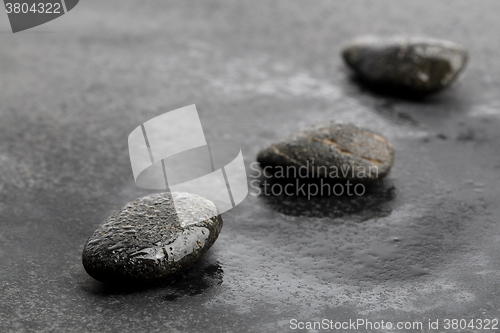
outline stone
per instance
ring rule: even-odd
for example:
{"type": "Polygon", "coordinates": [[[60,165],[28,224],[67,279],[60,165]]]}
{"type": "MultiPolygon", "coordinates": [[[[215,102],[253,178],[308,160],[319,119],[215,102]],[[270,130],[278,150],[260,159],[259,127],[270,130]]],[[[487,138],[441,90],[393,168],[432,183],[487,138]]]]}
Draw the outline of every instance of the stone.
{"type": "Polygon", "coordinates": [[[353,40],[343,49],[342,54],[345,61],[361,79],[371,84],[388,86],[422,94],[435,92],[447,87],[456,79],[467,63],[468,53],[463,47],[453,42],[422,37],[397,37],[385,38],[373,36],[365,36],[353,40]]]}
{"type": "Polygon", "coordinates": [[[85,245],[82,256],[83,266],[90,276],[102,282],[123,283],[138,281],[158,281],[189,266],[207,251],[213,245],[219,234],[223,223],[219,212],[215,205],[210,201],[197,195],[185,193],[168,192],[152,194],[129,203],[109,216],[94,232],[85,245]]]}
{"type": "Polygon", "coordinates": [[[387,175],[393,165],[394,157],[394,150],[388,139],[381,135],[368,129],[362,128],[352,124],[341,124],[333,122],[328,122],[315,125],[303,131],[293,134],[280,142],[272,144],[258,153],[257,160],[262,168],[270,167],[273,171],[275,176],[284,174],[288,178],[325,178],[369,184],[387,175]]]}

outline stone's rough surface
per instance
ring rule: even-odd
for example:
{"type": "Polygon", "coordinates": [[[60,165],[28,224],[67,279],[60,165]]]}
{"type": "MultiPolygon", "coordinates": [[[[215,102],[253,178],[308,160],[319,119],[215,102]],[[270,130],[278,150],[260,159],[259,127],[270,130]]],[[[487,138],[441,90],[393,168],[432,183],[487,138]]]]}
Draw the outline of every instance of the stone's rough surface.
{"type": "Polygon", "coordinates": [[[342,52],[343,57],[347,64],[363,79],[372,83],[398,87],[420,93],[435,92],[450,85],[466,65],[468,57],[467,51],[459,45],[452,42],[421,37],[401,37],[383,38],[371,36],[354,39],[342,52]]]}
{"type": "Polygon", "coordinates": [[[89,239],[83,251],[82,259],[84,267],[89,274],[96,279],[105,282],[127,282],[140,280],[151,281],[161,279],[186,267],[192,263],[208,250],[217,238],[222,227],[222,219],[216,207],[211,201],[196,195],[185,193],[167,193],[149,195],[129,203],[114,213],[103,222],[89,239]]]}
{"type": "Polygon", "coordinates": [[[305,171],[299,172],[301,167],[307,167],[309,171],[306,177],[340,179],[368,183],[372,182],[387,175],[393,163],[394,153],[392,146],[386,138],[376,132],[350,124],[337,124],[333,122],[328,122],[313,126],[305,130],[292,135],[281,142],[272,145],[260,151],[258,155],[257,160],[263,168],[267,166],[276,167],[280,166],[285,170],[285,176],[295,175],[290,167],[294,168],[298,177],[304,177],[305,171]]]}

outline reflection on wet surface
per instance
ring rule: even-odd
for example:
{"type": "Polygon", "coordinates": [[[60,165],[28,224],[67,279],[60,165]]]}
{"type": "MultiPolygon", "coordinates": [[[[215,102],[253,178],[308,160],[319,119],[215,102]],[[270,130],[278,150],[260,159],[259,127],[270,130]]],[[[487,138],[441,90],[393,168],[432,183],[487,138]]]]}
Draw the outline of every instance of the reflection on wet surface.
{"type": "Polygon", "coordinates": [[[169,283],[165,285],[165,290],[162,290],[162,293],[165,292],[163,298],[166,301],[173,301],[181,297],[198,295],[211,287],[222,284],[223,280],[223,270],[219,264],[215,264],[201,269],[197,268],[192,268],[173,277],[169,283]]]}
{"type": "MultiPolygon", "coordinates": [[[[363,185],[363,195],[356,195],[352,189],[349,196],[346,189],[342,195],[335,195],[333,191],[321,193],[321,191],[316,195],[308,197],[308,185],[315,184],[320,188],[324,185],[323,180],[314,180],[310,179],[305,182],[299,181],[298,179],[280,180],[268,180],[269,184],[266,192],[262,185],[259,197],[264,204],[281,213],[292,216],[317,217],[339,218],[348,215],[356,215],[352,218],[362,220],[390,215],[392,209],[390,203],[394,198],[396,194],[396,188],[392,185],[390,181],[383,181],[379,184],[368,186],[363,185]],[[290,184],[292,187],[299,188],[304,185],[305,194],[294,195],[290,196],[283,193],[279,195],[274,195],[271,189],[274,184],[278,184],[278,188],[282,188],[290,184]]],[[[344,184],[334,183],[330,183],[334,186],[338,184],[346,188],[344,184]]],[[[280,193],[276,191],[274,193],[280,193]]]]}
{"type": "Polygon", "coordinates": [[[214,262],[209,256],[204,256],[189,268],[183,271],[173,274],[169,278],[159,282],[147,283],[138,283],[122,285],[105,284],[97,281],[91,281],[91,284],[86,284],[84,287],[89,293],[97,296],[116,295],[138,295],[143,294],[147,295],[160,293],[162,299],[166,301],[172,301],[185,296],[191,296],[200,295],[211,288],[222,284],[224,275],[222,267],[218,262],[214,262]]]}

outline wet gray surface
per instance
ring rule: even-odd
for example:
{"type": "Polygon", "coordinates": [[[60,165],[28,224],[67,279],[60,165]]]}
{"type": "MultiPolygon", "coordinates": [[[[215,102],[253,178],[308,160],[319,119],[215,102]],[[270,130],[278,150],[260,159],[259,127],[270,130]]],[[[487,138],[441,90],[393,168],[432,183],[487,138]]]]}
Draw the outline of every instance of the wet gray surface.
{"type": "Polygon", "coordinates": [[[499,317],[500,234],[500,158],[498,154],[500,112],[498,50],[499,3],[491,1],[471,5],[466,1],[402,3],[364,1],[355,6],[349,1],[253,1],[249,2],[97,1],[82,1],[71,13],[38,28],[14,35],[8,31],[7,16],[1,23],[0,78],[0,332],[113,332],[288,331],[292,317],[302,321],[322,320],[424,321],[448,318],[490,318],[499,317]],[[396,152],[395,164],[384,182],[361,199],[322,197],[315,200],[250,195],[236,208],[223,214],[224,226],[217,242],[194,267],[158,288],[117,289],[101,284],[86,274],[81,263],[81,252],[88,237],[104,219],[127,202],[149,193],[134,184],[127,148],[127,135],[139,124],[162,113],[196,102],[208,141],[219,139],[240,142],[248,169],[260,148],[297,129],[325,120],[353,121],[382,133],[390,139],[396,152]],[[463,77],[448,90],[419,102],[378,94],[357,85],[342,62],[339,51],[353,36],[368,34],[423,34],[451,40],[469,48],[471,58],[463,77]]]}

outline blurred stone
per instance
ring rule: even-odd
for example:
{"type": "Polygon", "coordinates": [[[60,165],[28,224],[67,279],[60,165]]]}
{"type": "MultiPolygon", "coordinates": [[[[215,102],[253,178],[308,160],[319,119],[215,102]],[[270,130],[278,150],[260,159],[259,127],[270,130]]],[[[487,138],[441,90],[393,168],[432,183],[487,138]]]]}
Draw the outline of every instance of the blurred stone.
{"type": "Polygon", "coordinates": [[[98,280],[105,282],[111,282],[152,281],[164,278],[171,274],[184,269],[195,261],[210,248],[217,238],[222,227],[222,219],[216,207],[211,201],[196,195],[185,193],[171,193],[167,192],[154,194],[141,198],[127,204],[107,218],[97,229],[89,239],[83,251],[82,260],[85,268],[89,275],[98,280]]]}
{"type": "Polygon", "coordinates": [[[358,75],[361,79],[369,83],[385,85],[392,87],[406,89],[420,94],[435,92],[447,87],[453,82],[466,65],[468,57],[467,51],[459,45],[449,41],[420,37],[397,37],[385,38],[373,36],[367,36],[354,39],[343,49],[342,54],[345,61],[358,75]]]}
{"type": "Polygon", "coordinates": [[[373,182],[380,178],[385,177],[393,165],[394,153],[392,146],[386,138],[376,132],[350,124],[337,124],[333,122],[328,122],[313,126],[303,131],[294,134],[280,142],[273,144],[259,152],[257,160],[262,168],[272,167],[276,175],[280,175],[280,169],[288,178],[292,177],[305,178],[325,178],[367,183],[373,182]]]}

